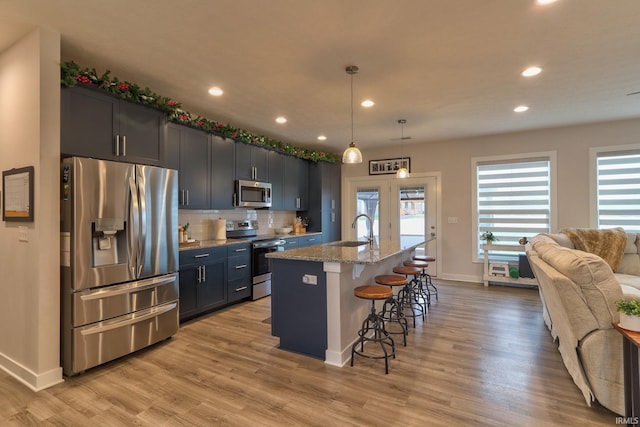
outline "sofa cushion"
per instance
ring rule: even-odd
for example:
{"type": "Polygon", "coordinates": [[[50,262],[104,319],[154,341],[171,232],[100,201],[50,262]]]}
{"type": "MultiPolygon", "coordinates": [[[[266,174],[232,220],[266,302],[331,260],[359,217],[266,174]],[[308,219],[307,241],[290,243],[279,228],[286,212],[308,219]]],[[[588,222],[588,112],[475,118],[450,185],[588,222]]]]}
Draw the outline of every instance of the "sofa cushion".
{"type": "Polygon", "coordinates": [[[624,252],[626,254],[638,254],[639,250],[639,248],[636,244],[637,236],[637,234],[632,232],[626,232],[627,238],[626,244],[624,252]]]}
{"type": "Polygon", "coordinates": [[[624,254],[627,241],[627,234],[621,227],[611,229],[593,229],[567,228],[560,231],[560,233],[565,234],[571,239],[576,249],[594,254],[604,259],[609,265],[614,272],[616,272],[624,254]]]}
{"type": "MultiPolygon", "coordinates": [[[[538,241],[531,245],[541,259],[576,284],[580,290],[585,302],[598,323],[599,328],[612,328],[611,323],[619,321],[619,316],[616,310],[615,302],[622,298],[622,290],[609,265],[601,258],[593,254],[563,247],[544,241],[538,241]]],[[[571,310],[571,306],[566,308],[571,310]]]]}
{"type": "Polygon", "coordinates": [[[615,273],[615,277],[618,282],[621,286],[625,285],[626,286],[635,288],[640,290],[640,276],[633,275],[627,274],[615,273]]]}

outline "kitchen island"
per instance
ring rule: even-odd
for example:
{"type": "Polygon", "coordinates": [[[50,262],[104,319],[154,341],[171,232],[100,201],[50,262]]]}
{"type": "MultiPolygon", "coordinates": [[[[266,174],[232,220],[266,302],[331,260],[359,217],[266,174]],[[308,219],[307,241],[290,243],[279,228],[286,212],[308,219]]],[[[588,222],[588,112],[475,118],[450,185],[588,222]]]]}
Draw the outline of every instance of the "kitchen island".
{"type": "Polygon", "coordinates": [[[354,296],[353,289],[362,285],[375,283],[374,276],[391,273],[394,267],[411,258],[414,249],[424,243],[424,238],[419,236],[403,236],[396,240],[370,243],[366,241],[343,241],[278,252],[269,253],[267,257],[271,260],[272,280],[272,335],[280,338],[280,348],[322,359],[328,364],[341,367],[350,360],[351,346],[357,336],[357,332],[370,310],[370,302],[354,296]]]}

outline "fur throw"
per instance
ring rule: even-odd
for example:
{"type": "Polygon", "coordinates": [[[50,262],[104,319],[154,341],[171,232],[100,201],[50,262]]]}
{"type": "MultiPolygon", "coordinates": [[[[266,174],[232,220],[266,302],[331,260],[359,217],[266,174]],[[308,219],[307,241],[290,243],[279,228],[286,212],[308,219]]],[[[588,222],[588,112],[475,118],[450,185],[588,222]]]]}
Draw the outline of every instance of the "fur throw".
{"type": "Polygon", "coordinates": [[[613,229],[584,229],[566,228],[559,231],[568,236],[576,249],[594,254],[600,257],[607,262],[613,271],[616,272],[623,257],[627,239],[626,232],[620,227],[613,229]]]}

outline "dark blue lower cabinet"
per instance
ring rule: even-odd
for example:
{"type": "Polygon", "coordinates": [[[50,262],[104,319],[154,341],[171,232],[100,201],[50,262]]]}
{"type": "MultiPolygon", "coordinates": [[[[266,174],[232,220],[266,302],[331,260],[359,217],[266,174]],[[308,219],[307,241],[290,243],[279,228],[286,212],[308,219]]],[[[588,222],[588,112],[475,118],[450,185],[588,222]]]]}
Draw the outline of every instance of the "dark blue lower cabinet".
{"type": "Polygon", "coordinates": [[[319,262],[296,261],[279,259],[272,259],[272,292],[271,299],[272,321],[272,335],[280,338],[280,348],[324,360],[327,347],[327,315],[326,282],[325,274],[323,270],[323,263],[319,262]],[[318,281],[315,285],[303,283],[303,275],[315,275],[318,281]]]}

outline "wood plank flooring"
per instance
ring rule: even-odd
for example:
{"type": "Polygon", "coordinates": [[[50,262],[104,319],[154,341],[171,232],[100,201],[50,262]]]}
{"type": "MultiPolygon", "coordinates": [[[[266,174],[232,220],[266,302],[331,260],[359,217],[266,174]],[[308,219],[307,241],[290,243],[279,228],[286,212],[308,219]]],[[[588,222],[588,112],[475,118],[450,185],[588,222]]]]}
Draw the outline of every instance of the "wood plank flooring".
{"type": "Polygon", "coordinates": [[[609,426],[616,424],[616,415],[596,404],[589,408],[565,369],[558,352],[543,322],[537,290],[439,281],[440,300],[432,305],[425,321],[410,330],[407,347],[398,347],[397,359],[390,361],[390,374],[384,375],[383,361],[358,358],[354,367],[333,368],[317,360],[278,349],[278,339],[270,335],[270,298],[244,303],[187,324],[170,340],[110,364],[95,369],[38,393],[34,393],[0,370],[0,426],[54,425],[61,426],[376,426],[558,426],[562,425],[609,426]]]}

